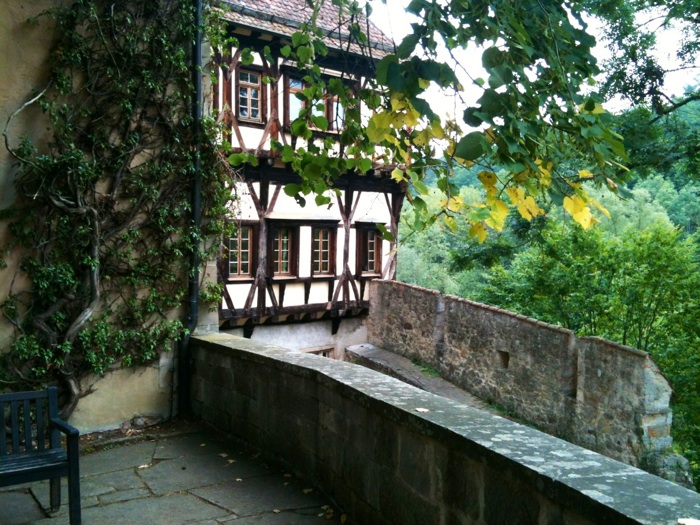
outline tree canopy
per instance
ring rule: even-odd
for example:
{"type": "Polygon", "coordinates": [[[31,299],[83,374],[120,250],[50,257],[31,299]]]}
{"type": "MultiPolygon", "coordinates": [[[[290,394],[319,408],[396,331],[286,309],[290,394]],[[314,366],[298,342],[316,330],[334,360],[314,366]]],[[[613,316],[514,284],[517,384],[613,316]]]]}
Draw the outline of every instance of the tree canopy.
{"type": "MultiPolygon", "coordinates": [[[[375,74],[354,97],[323,79],[313,57],[327,52],[313,19],[302,27],[285,51],[306,73],[305,81],[318,88],[306,90],[310,107],[325,92],[330,92],[346,104],[346,115],[351,118],[359,103],[373,112],[366,123],[352,117],[341,139],[349,158],[335,159],[331,145],[309,143],[309,149],[280,146],[284,158],[300,172],[304,182],[289,189],[299,197],[327,188],[336,174],[350,168],[364,173],[373,167],[362,159],[380,159],[395,167],[391,177],[409,184],[409,200],[417,211],[417,228],[437,220],[428,210],[424,198],[428,191],[424,181],[428,174],[435,177],[443,198],[439,216],[450,229],[457,228],[457,214],[465,215],[471,235],[483,240],[489,230],[501,230],[511,206],[527,221],[544,213],[542,203],[549,199],[563,206],[584,228],[596,223],[590,207],[602,207],[584,189],[584,180],[615,190],[626,174],[626,157],[621,136],[613,131],[610,117],[601,104],[603,99],[590,88],[595,76],[601,73],[591,49],[595,44],[578,3],[539,0],[483,2],[444,2],[436,0],[412,0],[406,9],[416,17],[412,32],[377,64],[375,74]],[[434,87],[460,95],[465,86],[458,80],[465,75],[480,91],[480,96],[451,121],[440,118],[433,109],[427,91],[434,87]],[[486,191],[482,203],[464,203],[453,179],[458,166],[476,167],[478,178],[486,191]],[[485,76],[465,69],[460,57],[463,52],[480,53],[485,76]]],[[[353,0],[332,0],[333,4],[359,17],[372,11],[367,4],[353,0]]],[[[312,110],[301,114],[292,131],[310,139],[312,110]]],[[[358,21],[354,37],[362,44],[367,38],[358,21]]],[[[323,128],[325,123],[313,121],[313,126],[323,128]]]]}

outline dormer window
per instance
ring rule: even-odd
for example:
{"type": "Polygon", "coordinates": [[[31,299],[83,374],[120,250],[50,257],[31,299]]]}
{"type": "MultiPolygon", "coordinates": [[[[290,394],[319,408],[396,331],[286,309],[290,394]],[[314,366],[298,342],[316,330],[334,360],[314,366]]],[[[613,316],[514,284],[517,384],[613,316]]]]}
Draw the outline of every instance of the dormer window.
{"type": "Polygon", "coordinates": [[[263,90],[262,77],[261,73],[253,71],[240,69],[237,75],[237,115],[239,119],[248,121],[261,123],[263,120],[263,90]]]}

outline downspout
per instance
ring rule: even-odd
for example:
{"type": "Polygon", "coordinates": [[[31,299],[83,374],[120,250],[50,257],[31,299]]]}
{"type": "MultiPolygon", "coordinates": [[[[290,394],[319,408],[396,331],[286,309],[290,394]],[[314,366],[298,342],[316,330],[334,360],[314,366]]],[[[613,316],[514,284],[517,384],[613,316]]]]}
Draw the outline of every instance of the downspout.
{"type": "Polygon", "coordinates": [[[191,193],[192,221],[192,231],[191,235],[192,247],[188,288],[188,313],[186,321],[187,333],[180,342],[178,356],[178,412],[181,417],[189,415],[191,411],[190,400],[190,381],[191,373],[190,366],[191,354],[189,344],[191,335],[198,325],[200,259],[199,246],[201,241],[200,236],[201,214],[201,149],[200,138],[202,114],[202,31],[201,27],[202,11],[202,0],[194,0],[195,12],[194,22],[195,26],[195,37],[192,49],[192,78],[194,90],[192,102],[193,128],[194,143],[193,148],[195,157],[194,162],[194,170],[191,193]]]}

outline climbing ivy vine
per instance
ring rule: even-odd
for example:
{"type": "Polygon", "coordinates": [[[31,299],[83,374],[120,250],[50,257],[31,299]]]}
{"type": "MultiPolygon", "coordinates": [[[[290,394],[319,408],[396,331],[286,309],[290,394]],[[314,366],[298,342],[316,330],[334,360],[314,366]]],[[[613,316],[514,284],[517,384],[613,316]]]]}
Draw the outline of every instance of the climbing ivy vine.
{"type": "MultiPolygon", "coordinates": [[[[104,0],[78,0],[43,14],[38,21],[54,28],[57,39],[50,57],[50,81],[33,100],[45,113],[52,134],[48,146],[25,139],[9,149],[19,162],[16,184],[18,198],[13,208],[5,212],[12,238],[4,250],[22,253],[19,271],[31,285],[15,287],[1,305],[2,313],[15,327],[15,339],[0,368],[3,383],[59,382],[69,394],[68,413],[91,388],[81,380],[88,373],[102,374],[113,366],[150,363],[187,331],[179,319],[186,294],[191,253],[205,239],[215,240],[203,249],[202,257],[213,256],[225,225],[223,219],[231,191],[227,181],[229,169],[215,145],[216,126],[204,121],[200,137],[194,137],[191,113],[193,90],[190,61],[195,29],[193,3],[174,0],[108,2],[104,0]],[[201,142],[201,170],[205,219],[201,227],[193,223],[189,196],[195,171],[195,138],[201,142]]],[[[214,39],[222,37],[215,19],[207,23],[214,39]]],[[[5,131],[6,144],[11,143],[11,121],[5,131]]],[[[219,298],[214,289],[209,296],[219,298]]]]}

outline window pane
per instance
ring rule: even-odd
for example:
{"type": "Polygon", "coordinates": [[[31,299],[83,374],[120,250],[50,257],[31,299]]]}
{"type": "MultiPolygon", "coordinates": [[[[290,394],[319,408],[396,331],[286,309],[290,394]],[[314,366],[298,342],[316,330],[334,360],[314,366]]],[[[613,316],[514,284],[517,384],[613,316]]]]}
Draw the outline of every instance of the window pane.
{"type": "Polygon", "coordinates": [[[367,250],[368,262],[368,271],[372,272],[376,272],[375,264],[375,260],[376,238],[375,233],[370,231],[368,234],[367,250]]]}
{"type": "Polygon", "coordinates": [[[292,244],[291,233],[290,229],[281,229],[275,232],[273,240],[273,274],[291,274],[291,248],[292,244]]]}
{"type": "Polygon", "coordinates": [[[292,121],[296,119],[299,115],[303,107],[303,102],[299,99],[293,94],[290,94],[289,99],[289,116],[292,121]]]}
{"type": "Polygon", "coordinates": [[[295,89],[299,90],[303,89],[303,84],[301,80],[299,79],[294,78],[290,78],[289,81],[289,85],[290,89],[295,89]]]}
{"type": "Polygon", "coordinates": [[[330,247],[331,229],[319,229],[314,230],[313,243],[313,272],[320,274],[327,274],[331,273],[330,256],[331,258],[330,247]]]}
{"type": "Polygon", "coordinates": [[[230,238],[229,247],[229,274],[232,276],[249,276],[251,273],[251,250],[252,228],[249,226],[240,226],[235,237],[230,238]]]}
{"type": "Polygon", "coordinates": [[[345,113],[345,108],[341,105],[339,101],[335,100],[334,102],[333,113],[334,122],[333,123],[333,129],[340,130],[344,129],[345,113]]]}

